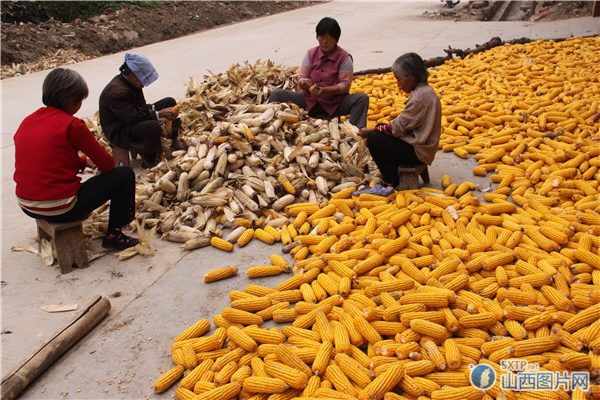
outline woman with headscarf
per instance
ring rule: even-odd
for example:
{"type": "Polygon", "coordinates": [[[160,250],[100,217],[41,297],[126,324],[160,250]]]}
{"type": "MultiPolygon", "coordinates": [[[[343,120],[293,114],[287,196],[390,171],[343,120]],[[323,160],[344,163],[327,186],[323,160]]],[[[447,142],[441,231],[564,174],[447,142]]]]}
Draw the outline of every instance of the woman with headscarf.
{"type": "Polygon", "coordinates": [[[374,128],[363,128],[359,131],[358,135],[366,139],[369,150],[381,173],[385,182],[394,187],[399,185],[398,167],[402,166],[427,164],[431,165],[434,160],[441,134],[441,123],[442,109],[440,99],[427,81],[429,74],[421,57],[415,53],[407,53],[397,58],[391,68],[400,89],[409,96],[404,109],[400,115],[387,124],[380,124],[374,128]]]}
{"type": "Polygon", "coordinates": [[[127,53],[123,64],[120,68],[121,74],[115,76],[112,80],[102,91],[99,102],[99,113],[100,121],[104,134],[112,145],[129,150],[130,142],[142,142],[144,155],[143,154],[142,168],[151,168],[157,165],[156,155],[162,153],[161,138],[162,130],[158,118],[164,118],[172,122],[172,150],[182,150],[181,145],[177,142],[178,128],[182,124],[176,113],[172,111],[172,107],[176,105],[175,99],[168,97],[152,104],[147,104],[142,89],[158,79],[158,74],[154,67],[146,57],[138,53],[131,54],[127,53]]]}
{"type": "Polygon", "coordinates": [[[368,95],[361,93],[348,94],[353,78],[353,60],[351,55],[337,44],[341,34],[341,30],[336,20],[326,16],[318,24],[316,28],[316,35],[319,45],[307,51],[302,62],[298,82],[301,89],[301,93],[281,89],[273,90],[268,102],[291,102],[308,111],[309,116],[322,117],[330,117],[341,116],[350,114],[349,122],[360,128],[366,126],[369,101],[368,95]]]}

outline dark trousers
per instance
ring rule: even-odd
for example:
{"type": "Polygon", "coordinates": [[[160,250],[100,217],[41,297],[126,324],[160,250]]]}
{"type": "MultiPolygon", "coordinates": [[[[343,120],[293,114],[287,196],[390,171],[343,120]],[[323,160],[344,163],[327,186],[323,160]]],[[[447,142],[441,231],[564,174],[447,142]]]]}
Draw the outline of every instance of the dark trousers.
{"type": "MultiPolygon", "coordinates": [[[[346,96],[339,105],[332,117],[346,115],[350,114],[350,118],[349,122],[359,128],[366,127],[369,98],[365,93],[354,93],[346,96]]],[[[270,94],[269,103],[276,102],[280,103],[287,102],[291,102],[297,105],[301,108],[306,109],[306,103],[303,93],[280,89],[276,89],[270,94]]],[[[310,116],[329,115],[318,102],[309,112],[310,116]]]]}
{"type": "Polygon", "coordinates": [[[385,182],[393,186],[398,186],[399,182],[398,167],[405,165],[420,165],[424,163],[418,159],[413,146],[399,138],[377,131],[373,131],[368,135],[367,144],[371,154],[381,173],[385,182]]]}
{"type": "Polygon", "coordinates": [[[95,176],[82,183],[77,194],[77,200],[73,208],[64,214],[53,216],[46,216],[40,215],[23,210],[29,217],[45,220],[49,222],[65,222],[79,220],[84,218],[95,209],[101,206],[107,201],[111,200],[108,229],[119,229],[133,221],[135,214],[135,174],[131,168],[123,166],[115,168],[109,172],[95,176]]]}
{"type": "MultiPolygon", "coordinates": [[[[162,131],[159,121],[147,120],[131,126],[129,129],[129,140],[135,142],[142,143],[144,153],[147,154],[151,153],[156,154],[162,153],[161,138],[162,131]]],[[[167,108],[171,108],[176,105],[176,100],[170,97],[167,97],[147,106],[151,109],[154,104],[155,111],[159,111],[167,108]]],[[[177,132],[181,124],[181,120],[178,118],[172,122],[173,132],[177,132]]]]}

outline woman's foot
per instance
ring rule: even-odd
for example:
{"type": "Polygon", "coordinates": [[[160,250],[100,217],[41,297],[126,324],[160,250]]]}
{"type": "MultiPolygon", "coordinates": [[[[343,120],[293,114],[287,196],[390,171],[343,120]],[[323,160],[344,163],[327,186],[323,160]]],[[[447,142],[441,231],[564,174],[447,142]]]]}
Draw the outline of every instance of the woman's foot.
{"type": "Polygon", "coordinates": [[[124,250],[139,244],[139,240],[135,238],[130,237],[126,235],[121,232],[115,233],[110,233],[105,236],[102,243],[102,247],[106,249],[115,250],[124,250]]]}

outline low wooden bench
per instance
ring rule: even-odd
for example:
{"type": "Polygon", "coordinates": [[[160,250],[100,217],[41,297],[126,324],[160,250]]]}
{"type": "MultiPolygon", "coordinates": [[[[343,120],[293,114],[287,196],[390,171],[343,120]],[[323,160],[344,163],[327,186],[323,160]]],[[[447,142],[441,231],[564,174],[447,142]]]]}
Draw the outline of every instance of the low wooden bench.
{"type": "Polygon", "coordinates": [[[410,166],[400,166],[398,169],[399,181],[399,185],[397,188],[398,191],[418,189],[419,187],[419,176],[423,179],[424,183],[429,183],[430,180],[428,172],[428,168],[426,164],[420,164],[422,165],[410,166]]]}
{"type": "Polygon", "coordinates": [[[115,159],[115,166],[123,165],[124,166],[130,166],[129,163],[130,162],[129,158],[131,155],[131,159],[136,159],[138,154],[143,157],[143,147],[142,143],[130,142],[130,146],[129,150],[122,148],[116,146],[111,144],[113,158],[115,159]]]}
{"type": "Polygon", "coordinates": [[[74,221],[62,223],[51,223],[40,219],[36,219],[39,246],[41,252],[41,240],[45,239],[49,241],[55,250],[60,268],[62,274],[69,273],[72,269],[73,264],[80,268],[87,268],[89,265],[83,233],[81,221],[74,221]]]}

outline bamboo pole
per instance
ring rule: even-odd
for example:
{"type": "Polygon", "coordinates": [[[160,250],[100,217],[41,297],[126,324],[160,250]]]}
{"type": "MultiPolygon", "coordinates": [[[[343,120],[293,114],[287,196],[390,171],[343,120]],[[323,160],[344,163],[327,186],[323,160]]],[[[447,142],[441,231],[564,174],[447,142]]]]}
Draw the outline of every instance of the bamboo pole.
{"type": "Polygon", "coordinates": [[[13,369],[2,379],[1,388],[1,400],[13,400],[32,382],[73,345],[99,323],[110,310],[111,305],[109,300],[97,294],[91,301],[66,324],[47,339],[34,351],[13,369]]]}

